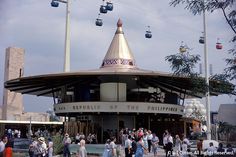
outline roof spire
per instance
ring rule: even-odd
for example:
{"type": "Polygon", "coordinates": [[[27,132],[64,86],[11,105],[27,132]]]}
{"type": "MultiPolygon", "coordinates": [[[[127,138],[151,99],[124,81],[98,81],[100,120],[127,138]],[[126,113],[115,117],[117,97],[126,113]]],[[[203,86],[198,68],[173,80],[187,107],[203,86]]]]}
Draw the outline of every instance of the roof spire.
{"type": "Polygon", "coordinates": [[[123,29],[122,31],[122,26],[123,24],[120,18],[119,19],[117,23],[117,27],[116,34],[124,34],[123,29]]]}
{"type": "Polygon", "coordinates": [[[104,59],[100,68],[108,68],[106,67],[115,68],[137,68],[135,64],[135,61],[132,53],[124,36],[124,33],[122,29],[122,24],[123,26],[121,19],[119,19],[117,23],[117,29],[112,41],[104,59]]]}
{"type": "Polygon", "coordinates": [[[122,23],[123,24],[120,18],[119,19],[117,23],[117,27],[122,27],[122,23]]]}

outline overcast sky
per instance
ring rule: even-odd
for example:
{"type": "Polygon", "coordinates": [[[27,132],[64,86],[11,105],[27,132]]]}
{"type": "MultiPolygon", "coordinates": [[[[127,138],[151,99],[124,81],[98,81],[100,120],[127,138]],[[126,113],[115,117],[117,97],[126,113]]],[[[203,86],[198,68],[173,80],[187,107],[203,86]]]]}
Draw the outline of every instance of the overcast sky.
{"type": "MultiPolygon", "coordinates": [[[[125,36],[134,55],[139,68],[167,72],[171,72],[169,64],[165,60],[165,56],[177,53],[182,40],[192,49],[191,53],[201,55],[201,62],[204,62],[203,46],[197,42],[203,31],[202,15],[193,15],[181,6],[173,7],[169,5],[169,0],[114,0],[114,10],[102,16],[104,23],[103,27],[96,27],[95,23],[102,0],[72,0],[71,19],[71,71],[74,71],[99,68],[114,35],[118,18],[122,18],[125,36]],[[151,26],[151,30],[153,34],[153,38],[149,39],[143,38],[148,24],[151,26]]],[[[25,65],[24,76],[53,73],[59,73],[63,71],[64,44],[65,30],[65,14],[66,6],[62,2],[58,8],[53,8],[50,6],[51,0],[0,0],[0,90],[0,96],[3,92],[3,84],[5,49],[10,46],[20,47],[25,49],[25,65]]],[[[216,11],[207,15],[208,54],[209,58],[209,64],[213,64],[213,73],[221,73],[226,65],[224,59],[228,57],[227,51],[232,47],[232,43],[229,42],[232,37],[232,33],[223,16],[222,12],[216,11]],[[225,47],[221,50],[214,49],[218,37],[225,47]]],[[[52,108],[53,100],[48,98],[24,95],[24,101],[25,111],[44,112],[50,108],[52,108]]],[[[236,96],[225,96],[211,97],[211,110],[217,111],[220,104],[235,103],[236,96]]],[[[0,101],[2,103],[2,95],[0,101]]],[[[199,71],[197,66],[196,71],[199,71]]],[[[202,99],[203,104],[205,99],[202,99]]]]}

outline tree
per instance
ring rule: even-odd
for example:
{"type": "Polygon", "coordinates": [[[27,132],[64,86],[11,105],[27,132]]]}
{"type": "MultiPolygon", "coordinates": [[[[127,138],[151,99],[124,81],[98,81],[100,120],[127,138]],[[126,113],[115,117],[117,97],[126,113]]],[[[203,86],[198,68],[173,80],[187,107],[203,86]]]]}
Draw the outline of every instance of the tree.
{"type": "MultiPolygon", "coordinates": [[[[236,40],[236,0],[171,0],[170,3],[170,5],[175,7],[176,6],[180,4],[184,4],[186,9],[193,13],[194,15],[199,14],[200,14],[205,11],[212,12],[216,10],[221,10],[225,18],[225,19],[233,33],[234,34],[232,39],[231,42],[235,42],[236,40]]],[[[228,66],[224,69],[224,73],[225,79],[227,79],[231,80],[236,79],[236,46],[235,44],[233,48],[229,50],[229,52],[232,56],[232,58],[230,58],[226,59],[226,66],[228,66]]]]}
{"type": "Polygon", "coordinates": [[[187,45],[183,46],[184,45],[180,46],[180,53],[174,54],[175,55],[170,55],[165,57],[165,60],[169,62],[172,70],[176,76],[190,77],[193,89],[192,90],[193,94],[200,92],[200,93],[204,93],[209,89],[210,92],[229,94],[236,94],[234,91],[234,87],[229,81],[225,79],[225,74],[218,75],[214,75],[216,76],[210,78],[211,82],[210,81],[209,87],[207,84],[205,80],[206,79],[199,76],[201,75],[195,72],[194,71],[195,66],[200,60],[200,55],[191,55],[190,52],[191,50],[187,45]]]}
{"type": "Polygon", "coordinates": [[[197,74],[194,71],[195,66],[198,61],[200,61],[200,55],[191,55],[189,52],[189,48],[186,47],[188,46],[185,46],[186,52],[182,53],[178,53],[173,55],[166,56],[165,60],[169,62],[170,62],[172,70],[173,72],[174,70],[174,74],[178,76],[184,76],[188,77],[197,74]]]}
{"type": "Polygon", "coordinates": [[[172,70],[176,76],[190,77],[191,82],[193,87],[193,94],[198,92],[205,93],[207,89],[208,86],[207,85],[204,78],[200,77],[200,74],[194,72],[195,65],[200,61],[200,55],[194,55],[190,54],[191,49],[186,45],[181,45],[180,48],[180,53],[174,54],[175,55],[170,55],[165,57],[165,60],[169,62],[172,70]]]}
{"type": "MultiPolygon", "coordinates": [[[[226,138],[227,144],[229,142],[230,136],[231,134],[235,133],[236,126],[231,125],[226,122],[219,122],[219,127],[218,132],[222,137],[222,135],[227,137],[226,138]]],[[[220,139],[223,140],[225,139],[220,139]]]]}

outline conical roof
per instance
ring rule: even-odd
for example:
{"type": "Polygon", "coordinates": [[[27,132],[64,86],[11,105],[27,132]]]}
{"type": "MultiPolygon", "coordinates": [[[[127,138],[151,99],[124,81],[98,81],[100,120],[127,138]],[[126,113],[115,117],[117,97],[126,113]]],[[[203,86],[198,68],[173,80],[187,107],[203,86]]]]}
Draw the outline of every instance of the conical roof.
{"type": "Polygon", "coordinates": [[[112,41],[109,48],[107,52],[100,68],[137,68],[135,62],[134,58],[132,53],[124,36],[124,33],[122,29],[122,21],[119,19],[117,23],[117,29],[112,41]]]}

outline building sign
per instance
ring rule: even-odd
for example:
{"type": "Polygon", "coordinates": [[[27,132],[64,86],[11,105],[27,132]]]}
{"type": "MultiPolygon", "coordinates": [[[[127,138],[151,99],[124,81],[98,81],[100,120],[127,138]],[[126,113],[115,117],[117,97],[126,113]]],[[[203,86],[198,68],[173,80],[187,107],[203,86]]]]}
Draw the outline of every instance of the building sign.
{"type": "Polygon", "coordinates": [[[183,115],[183,111],[184,107],[180,105],[167,104],[159,103],[136,102],[74,102],[72,103],[66,103],[56,104],[54,105],[55,113],[65,113],[86,112],[103,112],[112,113],[110,112],[119,113],[155,113],[172,114],[176,114],[183,115]]]}

